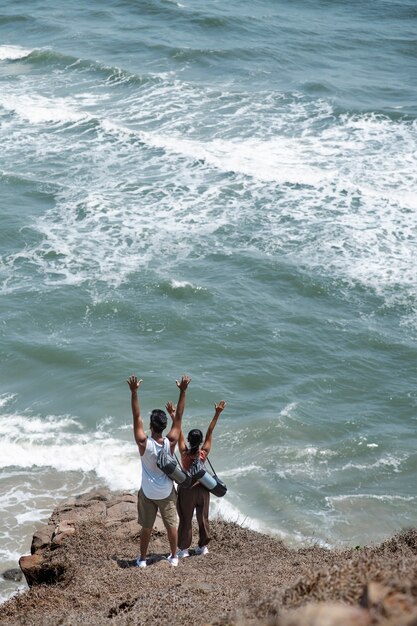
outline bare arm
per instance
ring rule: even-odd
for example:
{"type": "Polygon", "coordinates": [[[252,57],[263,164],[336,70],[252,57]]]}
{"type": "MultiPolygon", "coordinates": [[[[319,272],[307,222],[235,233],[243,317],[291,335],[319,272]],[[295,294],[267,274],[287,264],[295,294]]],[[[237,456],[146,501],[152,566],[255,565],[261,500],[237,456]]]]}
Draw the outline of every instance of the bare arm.
{"type": "Polygon", "coordinates": [[[179,439],[181,431],[182,419],[183,414],[185,406],[185,397],[187,388],[191,380],[189,376],[183,374],[181,381],[176,381],[177,386],[180,390],[178,403],[175,412],[174,416],[172,417],[173,421],[171,429],[167,434],[167,438],[168,438],[171,444],[171,448],[175,446],[179,439]]]}
{"type": "Polygon", "coordinates": [[[133,431],[135,440],[139,448],[140,455],[143,455],[145,450],[147,437],[144,430],[142,418],[140,412],[140,408],[138,396],[138,390],[142,381],[133,375],[126,380],[131,392],[131,404],[133,419],[133,431]]]}
{"type": "Polygon", "coordinates": [[[224,409],[226,405],[226,401],[222,400],[218,404],[214,404],[215,408],[215,413],[209,425],[204,442],[202,449],[208,455],[211,449],[212,443],[212,437],[214,429],[217,423],[219,417],[221,413],[224,409]]]}
{"type": "MultiPolygon", "coordinates": [[[[181,429],[180,433],[178,443],[180,454],[183,454],[187,449],[183,432],[181,429]]],[[[176,411],[176,406],[171,403],[173,402],[169,401],[166,405],[166,409],[169,414],[174,422],[175,415],[176,411]]]]}
{"type": "Polygon", "coordinates": [[[185,438],[182,430],[181,430],[178,443],[179,450],[181,455],[183,455],[187,450],[187,446],[185,442],[185,438]]]}

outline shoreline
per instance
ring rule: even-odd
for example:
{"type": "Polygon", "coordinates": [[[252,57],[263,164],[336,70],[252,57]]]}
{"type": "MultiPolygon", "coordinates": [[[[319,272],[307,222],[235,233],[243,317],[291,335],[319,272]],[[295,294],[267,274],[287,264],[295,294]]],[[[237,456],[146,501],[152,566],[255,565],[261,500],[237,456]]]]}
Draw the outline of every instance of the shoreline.
{"type": "Polygon", "coordinates": [[[55,624],[146,624],[151,626],[165,624],[189,625],[266,624],[299,626],[329,624],[358,625],[411,626],[417,618],[417,528],[404,531],[378,545],[344,549],[329,549],[316,546],[293,548],[276,538],[242,527],[235,523],[218,520],[211,521],[212,538],[209,555],[181,559],[178,568],[172,568],[163,557],[169,552],[165,531],[158,520],[152,535],[148,566],[144,571],[134,566],[138,550],[140,529],[136,520],[136,496],[130,493],[96,490],[63,502],[54,510],[48,523],[35,532],[32,544],[32,555],[21,559],[20,563],[30,585],[30,589],[0,604],[0,620],[2,624],[33,626],[55,624]]]}

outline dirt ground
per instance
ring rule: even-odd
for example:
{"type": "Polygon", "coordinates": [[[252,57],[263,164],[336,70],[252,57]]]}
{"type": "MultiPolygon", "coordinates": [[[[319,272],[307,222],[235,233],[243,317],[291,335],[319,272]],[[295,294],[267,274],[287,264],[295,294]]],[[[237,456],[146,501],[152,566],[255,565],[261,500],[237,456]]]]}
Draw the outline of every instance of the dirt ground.
{"type": "MultiPolygon", "coordinates": [[[[282,625],[281,618],[287,611],[311,602],[336,601],[358,606],[362,603],[365,584],[375,580],[404,599],[402,607],[407,617],[417,609],[417,529],[406,531],[377,546],[339,551],[325,549],[315,546],[299,549],[289,548],[277,539],[222,521],[213,521],[210,554],[182,559],[176,569],[162,558],[169,552],[164,532],[154,531],[150,547],[154,562],[144,569],[137,568],[134,564],[138,551],[139,529],[119,538],[101,522],[79,523],[76,535],[68,538],[61,547],[45,551],[44,562],[58,582],[36,586],[0,606],[0,621],[1,625],[47,626],[85,624],[143,625],[152,626],[178,625],[211,626],[266,624],[282,625]]],[[[397,626],[410,623],[390,615],[384,610],[374,612],[370,623],[397,626]]]]}

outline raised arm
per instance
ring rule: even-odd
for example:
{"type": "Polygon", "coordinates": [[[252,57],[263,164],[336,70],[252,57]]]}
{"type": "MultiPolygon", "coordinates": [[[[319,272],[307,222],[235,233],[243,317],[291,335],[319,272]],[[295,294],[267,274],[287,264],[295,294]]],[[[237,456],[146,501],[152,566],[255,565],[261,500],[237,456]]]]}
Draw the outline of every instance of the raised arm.
{"type": "Polygon", "coordinates": [[[181,381],[176,380],[176,384],[180,391],[179,394],[179,398],[175,413],[172,417],[173,421],[172,426],[170,430],[167,434],[167,437],[171,443],[171,448],[175,447],[175,446],[179,439],[181,431],[182,419],[183,414],[185,406],[185,397],[187,388],[191,380],[189,376],[183,374],[181,381]]]}
{"type": "MultiPolygon", "coordinates": [[[[187,449],[184,436],[182,429],[181,429],[178,442],[178,446],[179,448],[180,454],[183,454],[187,449]]],[[[176,406],[171,403],[173,402],[169,401],[166,405],[166,409],[168,413],[171,416],[173,423],[174,421],[176,410],[176,406]]]]}
{"type": "Polygon", "coordinates": [[[140,455],[143,455],[145,450],[147,437],[144,430],[142,418],[140,412],[140,408],[138,396],[138,390],[142,381],[133,375],[126,380],[131,392],[131,404],[133,419],[133,431],[135,440],[139,448],[140,455]]]}
{"type": "Polygon", "coordinates": [[[224,409],[226,405],[226,401],[222,400],[218,404],[214,404],[215,408],[215,413],[208,427],[204,442],[202,449],[208,455],[211,449],[212,443],[212,437],[213,431],[217,423],[219,417],[221,413],[224,409]]]}
{"type": "Polygon", "coordinates": [[[187,450],[187,446],[185,440],[184,434],[182,430],[181,429],[178,443],[178,447],[181,455],[183,455],[187,450]]]}

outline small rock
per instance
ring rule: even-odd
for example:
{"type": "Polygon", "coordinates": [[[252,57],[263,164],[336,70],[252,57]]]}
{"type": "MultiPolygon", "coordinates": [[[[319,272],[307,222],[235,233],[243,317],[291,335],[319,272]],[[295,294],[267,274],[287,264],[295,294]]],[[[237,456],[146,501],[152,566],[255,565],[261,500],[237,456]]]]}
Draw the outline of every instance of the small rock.
{"type": "Polygon", "coordinates": [[[361,608],[348,605],[331,603],[321,603],[319,604],[311,604],[291,612],[286,616],[282,622],[282,626],[369,626],[371,623],[371,617],[368,611],[361,608]]]}
{"type": "Polygon", "coordinates": [[[122,496],[122,500],[125,502],[130,502],[135,504],[136,506],[137,504],[137,495],[129,493],[123,493],[122,496]]]}
{"type": "Polygon", "coordinates": [[[111,500],[114,496],[110,490],[104,488],[102,489],[96,489],[89,492],[80,497],[86,502],[95,501],[100,501],[107,502],[111,500]]]}
{"type": "Polygon", "coordinates": [[[62,510],[67,509],[73,508],[76,504],[77,502],[77,498],[75,497],[71,497],[60,503],[57,508],[62,510]]]}
{"type": "Polygon", "coordinates": [[[29,556],[22,556],[19,561],[19,565],[26,579],[28,585],[31,586],[38,583],[41,578],[42,580],[42,564],[43,558],[39,552],[29,556]]]}
{"type": "Polygon", "coordinates": [[[79,505],[75,508],[65,509],[63,510],[60,506],[53,516],[53,521],[59,523],[65,520],[71,522],[98,519],[102,519],[106,517],[106,504],[102,501],[93,500],[93,501],[79,505]]]}
{"type": "Polygon", "coordinates": [[[377,582],[371,581],[365,587],[360,601],[360,605],[365,608],[370,608],[374,606],[378,605],[382,602],[389,592],[389,588],[386,587],[377,582]]]}
{"type": "Polygon", "coordinates": [[[67,521],[63,521],[57,526],[52,539],[52,544],[56,546],[61,544],[68,536],[74,535],[76,531],[74,526],[67,521]]]}
{"type": "Polygon", "coordinates": [[[366,585],[360,602],[362,606],[378,614],[382,614],[386,617],[390,617],[396,615],[406,614],[411,612],[413,605],[412,601],[405,594],[387,586],[384,586],[379,583],[372,581],[366,585]]]}
{"type": "Polygon", "coordinates": [[[17,568],[11,568],[5,571],[4,571],[2,575],[5,580],[9,580],[13,581],[18,582],[22,580],[23,575],[21,570],[17,568]]]}
{"type": "Polygon", "coordinates": [[[124,522],[125,521],[129,521],[137,519],[137,507],[135,503],[125,501],[107,507],[107,519],[109,522],[116,521],[124,522]]]}
{"type": "Polygon", "coordinates": [[[55,527],[54,534],[62,533],[70,530],[70,534],[74,534],[71,532],[75,530],[73,521],[65,520],[61,520],[58,525],[55,527]]]}
{"type": "Polygon", "coordinates": [[[31,554],[33,554],[49,545],[51,541],[54,529],[53,525],[44,525],[37,530],[34,534],[32,539],[31,550],[31,554]]]}

